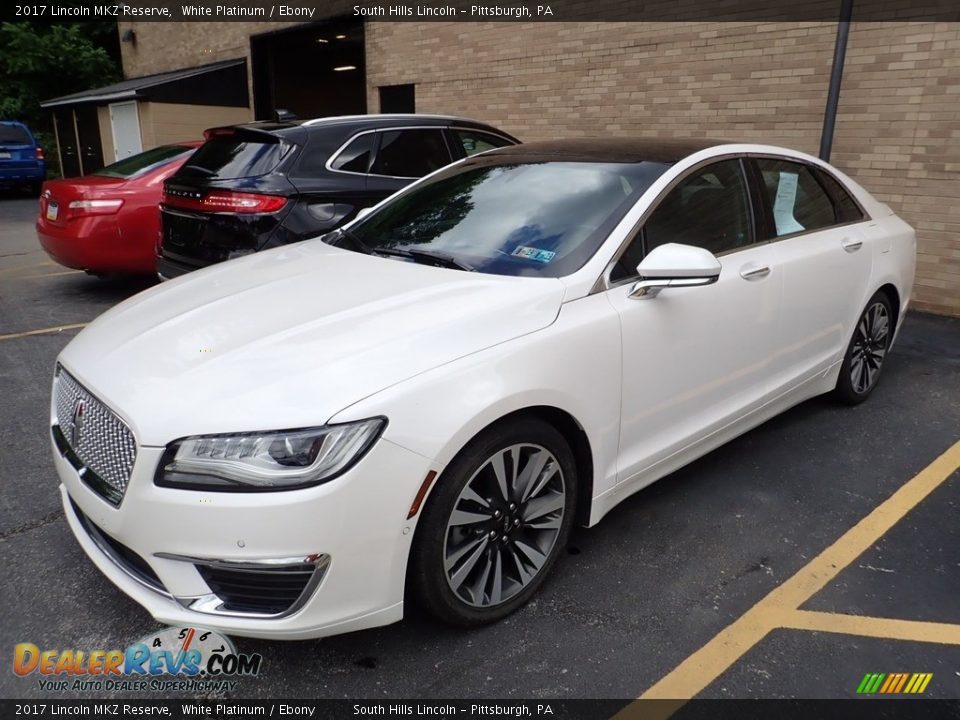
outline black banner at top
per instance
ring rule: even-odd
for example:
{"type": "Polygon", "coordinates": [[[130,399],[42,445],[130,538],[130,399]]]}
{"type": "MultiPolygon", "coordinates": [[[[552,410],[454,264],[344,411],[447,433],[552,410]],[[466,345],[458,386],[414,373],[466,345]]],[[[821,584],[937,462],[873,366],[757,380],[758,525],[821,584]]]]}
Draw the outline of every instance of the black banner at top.
{"type": "MultiPolygon", "coordinates": [[[[327,19],[349,17],[377,22],[567,22],[600,21],[664,22],[670,21],[791,22],[837,21],[842,0],[635,0],[505,0],[499,3],[480,0],[378,0],[184,0],[180,2],[164,0],[53,0],[49,1],[9,3],[3,13],[5,19],[27,21],[114,20],[130,22],[319,22],[327,19]]],[[[853,0],[853,20],[862,22],[921,21],[960,22],[960,2],[956,0],[853,0]]]]}

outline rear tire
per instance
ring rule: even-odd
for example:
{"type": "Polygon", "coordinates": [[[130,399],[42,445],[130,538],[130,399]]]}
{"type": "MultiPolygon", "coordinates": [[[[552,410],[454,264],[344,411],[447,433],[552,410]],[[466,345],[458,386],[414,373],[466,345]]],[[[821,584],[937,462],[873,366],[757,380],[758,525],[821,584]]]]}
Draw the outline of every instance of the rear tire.
{"type": "Polygon", "coordinates": [[[422,513],[411,552],[407,589],[419,607],[441,621],[463,627],[482,625],[500,620],[524,605],[539,589],[568,540],[574,520],[576,497],[576,462],[564,437],[552,426],[536,418],[516,418],[484,431],[461,451],[444,472],[422,513]]]}
{"type": "Polygon", "coordinates": [[[836,398],[843,403],[853,405],[861,403],[872,393],[878,382],[891,343],[896,321],[893,317],[892,306],[886,293],[879,291],[871,297],[856,324],[842,364],[834,393],[836,398]]]}

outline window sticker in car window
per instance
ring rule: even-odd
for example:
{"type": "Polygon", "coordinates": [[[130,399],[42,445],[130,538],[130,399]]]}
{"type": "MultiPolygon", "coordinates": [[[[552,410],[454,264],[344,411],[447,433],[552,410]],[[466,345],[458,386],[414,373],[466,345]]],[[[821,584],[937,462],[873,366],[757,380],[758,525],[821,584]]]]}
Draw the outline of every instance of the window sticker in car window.
{"type": "Polygon", "coordinates": [[[511,254],[514,256],[542,263],[549,263],[555,257],[556,253],[552,251],[536,248],[524,246],[518,246],[511,254]]]}
{"type": "Polygon", "coordinates": [[[805,229],[795,218],[793,214],[796,202],[799,174],[780,171],[779,180],[773,209],[777,235],[780,236],[801,231],[805,229]]]}

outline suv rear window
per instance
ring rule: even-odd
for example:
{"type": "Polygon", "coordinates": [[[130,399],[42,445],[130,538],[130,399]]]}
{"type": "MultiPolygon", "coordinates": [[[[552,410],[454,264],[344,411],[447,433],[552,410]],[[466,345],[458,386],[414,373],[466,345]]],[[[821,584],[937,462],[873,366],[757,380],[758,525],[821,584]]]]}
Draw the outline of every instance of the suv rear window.
{"type": "Polygon", "coordinates": [[[23,127],[11,125],[0,124],[0,144],[8,144],[33,145],[33,140],[30,135],[23,127]]]}
{"type": "Polygon", "coordinates": [[[271,141],[231,135],[210,138],[196,152],[184,166],[178,171],[178,175],[190,175],[221,179],[262,176],[274,170],[283,158],[289,146],[279,140],[271,141]]]}
{"type": "Polygon", "coordinates": [[[127,179],[146,173],[159,167],[184,154],[191,152],[193,148],[177,145],[168,145],[151,149],[124,159],[107,166],[93,173],[95,175],[127,179]]]}

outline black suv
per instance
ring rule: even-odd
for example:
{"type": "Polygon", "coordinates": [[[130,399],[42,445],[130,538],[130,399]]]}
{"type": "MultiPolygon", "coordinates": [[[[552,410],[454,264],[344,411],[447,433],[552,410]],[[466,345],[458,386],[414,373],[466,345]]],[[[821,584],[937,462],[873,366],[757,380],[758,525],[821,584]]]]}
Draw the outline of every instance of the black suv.
{"type": "Polygon", "coordinates": [[[162,228],[157,261],[157,273],[163,280],[231,258],[302,240],[334,229],[354,218],[359,210],[371,206],[419,178],[454,161],[493,148],[519,143],[517,139],[489,125],[461,118],[423,115],[369,115],[286,122],[261,122],[211,129],[205,133],[206,141],[165,184],[161,208],[162,228]]]}

